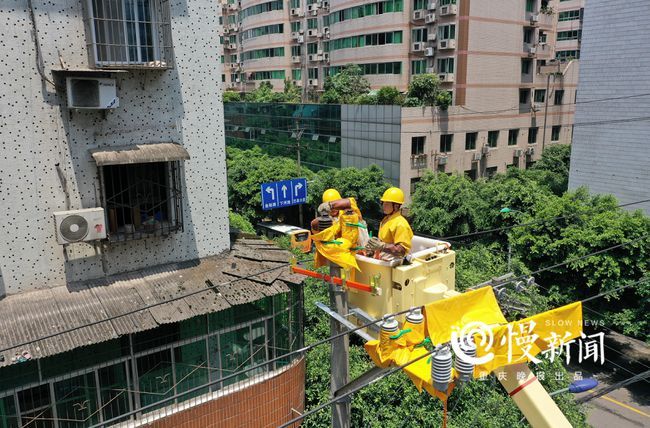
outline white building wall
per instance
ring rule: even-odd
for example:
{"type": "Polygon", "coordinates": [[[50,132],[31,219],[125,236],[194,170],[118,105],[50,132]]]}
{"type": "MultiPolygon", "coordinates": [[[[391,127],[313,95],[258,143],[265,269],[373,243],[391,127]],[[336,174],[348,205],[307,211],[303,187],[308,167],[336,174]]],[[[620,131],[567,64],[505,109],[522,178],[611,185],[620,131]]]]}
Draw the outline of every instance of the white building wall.
{"type": "Polygon", "coordinates": [[[121,107],[110,111],[71,111],[66,108],[64,81],[56,78],[53,68],[90,68],[82,1],[33,2],[45,77],[57,84],[56,88],[39,75],[27,0],[16,0],[0,8],[0,37],[3,41],[0,74],[3,82],[0,95],[0,296],[138,269],[148,266],[217,254],[228,248],[228,229],[223,114],[220,91],[221,66],[217,53],[219,24],[217,3],[209,0],[170,0],[175,67],[168,70],[135,70],[116,74],[121,107]],[[94,248],[87,244],[57,245],[52,212],[101,206],[98,169],[88,151],[94,148],[170,141],[184,145],[192,158],[184,163],[183,193],[184,231],[165,237],[155,237],[123,243],[113,243],[105,247],[105,270],[94,248]],[[60,165],[66,183],[65,190],[55,165],[60,165]]]}
{"type": "MultiPolygon", "coordinates": [[[[650,19],[650,3],[645,0],[633,0],[615,5],[603,0],[588,0],[585,9],[581,51],[581,61],[569,184],[572,189],[586,185],[592,193],[613,193],[622,204],[650,198],[650,140],[650,122],[646,119],[650,110],[650,97],[637,95],[650,92],[650,46],[647,42],[647,23],[650,19]]],[[[632,209],[642,208],[650,215],[650,202],[628,207],[632,209]]]]}

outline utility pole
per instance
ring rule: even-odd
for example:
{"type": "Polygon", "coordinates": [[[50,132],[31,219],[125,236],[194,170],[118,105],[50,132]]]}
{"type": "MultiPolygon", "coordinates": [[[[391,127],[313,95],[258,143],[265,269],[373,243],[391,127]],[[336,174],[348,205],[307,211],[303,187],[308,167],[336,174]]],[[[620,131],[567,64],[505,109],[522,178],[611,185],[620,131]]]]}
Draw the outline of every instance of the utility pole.
{"type": "Polygon", "coordinates": [[[542,152],[544,151],[545,145],[546,133],[547,121],[548,105],[548,101],[550,97],[549,89],[550,87],[550,81],[551,73],[547,74],[547,82],[545,94],[545,99],[544,118],[543,125],[542,148],[542,152]]]}
{"type": "MultiPolygon", "coordinates": [[[[344,386],[348,384],[349,380],[349,338],[347,334],[331,341],[331,356],[330,360],[331,366],[331,395],[333,396],[344,386]]],[[[344,286],[337,286],[330,278],[329,289],[330,307],[336,311],[339,315],[346,316],[348,313],[348,302],[347,293],[344,286]]],[[[350,428],[350,400],[347,396],[338,401],[332,406],[332,428],[350,428]]],[[[346,327],[334,318],[330,317],[331,336],[338,335],[346,331],[346,327]]],[[[331,262],[329,266],[330,277],[341,277],[341,267],[331,262]]]]}
{"type": "MultiPolygon", "coordinates": [[[[298,173],[298,177],[300,177],[302,173],[301,170],[301,148],[300,141],[304,131],[305,130],[297,128],[294,133],[296,140],[297,159],[298,173]]],[[[299,204],[299,226],[304,228],[304,219],[303,204],[299,204]]]]}

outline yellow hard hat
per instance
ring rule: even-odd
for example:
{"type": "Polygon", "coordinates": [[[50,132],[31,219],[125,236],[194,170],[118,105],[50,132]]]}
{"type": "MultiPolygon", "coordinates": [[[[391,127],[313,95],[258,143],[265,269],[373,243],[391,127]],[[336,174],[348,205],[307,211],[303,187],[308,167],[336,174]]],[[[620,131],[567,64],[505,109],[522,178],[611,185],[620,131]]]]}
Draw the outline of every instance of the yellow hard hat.
{"type": "Polygon", "coordinates": [[[404,194],[402,190],[396,187],[391,187],[385,191],[381,199],[382,202],[391,202],[399,204],[404,204],[404,194]]]}
{"type": "Polygon", "coordinates": [[[341,195],[339,193],[336,189],[330,188],[325,191],[322,196],[322,201],[323,203],[327,202],[331,202],[337,200],[342,199],[341,195]]]}

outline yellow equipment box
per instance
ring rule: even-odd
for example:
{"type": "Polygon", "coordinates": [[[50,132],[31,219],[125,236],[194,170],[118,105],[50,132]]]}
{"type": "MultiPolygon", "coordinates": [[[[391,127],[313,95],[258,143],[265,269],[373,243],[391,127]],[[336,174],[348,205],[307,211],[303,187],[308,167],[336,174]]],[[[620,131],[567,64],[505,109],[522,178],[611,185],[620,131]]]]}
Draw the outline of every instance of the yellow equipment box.
{"type": "Polygon", "coordinates": [[[411,263],[407,265],[397,265],[398,262],[387,262],[359,255],[355,256],[362,272],[356,272],[355,281],[375,286],[375,294],[353,289],[348,289],[348,297],[349,305],[360,309],[377,320],[387,314],[402,311],[414,306],[422,306],[449,296],[445,294],[455,289],[455,252],[450,249],[449,243],[432,239],[415,236],[412,242],[411,263]]]}

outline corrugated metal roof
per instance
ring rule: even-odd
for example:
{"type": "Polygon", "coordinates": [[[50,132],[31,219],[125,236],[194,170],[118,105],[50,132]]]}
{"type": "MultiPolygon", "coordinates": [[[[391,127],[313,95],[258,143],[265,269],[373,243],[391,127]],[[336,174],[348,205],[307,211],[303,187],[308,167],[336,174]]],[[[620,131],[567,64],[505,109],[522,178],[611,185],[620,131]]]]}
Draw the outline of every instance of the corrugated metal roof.
{"type": "Polygon", "coordinates": [[[109,147],[91,150],[91,154],[98,166],[140,163],[161,162],[190,159],[189,154],[185,148],[175,143],[152,143],[150,144],[142,144],[114,147],[109,147]]]}
{"type": "Polygon", "coordinates": [[[263,261],[272,258],[288,262],[290,254],[260,241],[248,240],[244,243],[237,241],[237,249],[225,254],[187,262],[169,264],[123,274],[10,296],[0,301],[0,349],[10,349],[0,353],[4,358],[0,366],[11,365],[13,357],[26,351],[34,358],[41,358],[68,351],[83,346],[113,339],[122,335],[148,330],[163,324],[176,322],[289,291],[286,282],[295,283],[303,277],[290,274],[287,267],[277,262],[263,261]],[[277,266],[283,266],[276,270],[246,279],[236,280],[277,266]],[[17,346],[28,341],[29,345],[17,346]],[[257,261],[251,259],[255,254],[257,261]],[[118,318],[100,322],[113,317],[118,318]]]}

